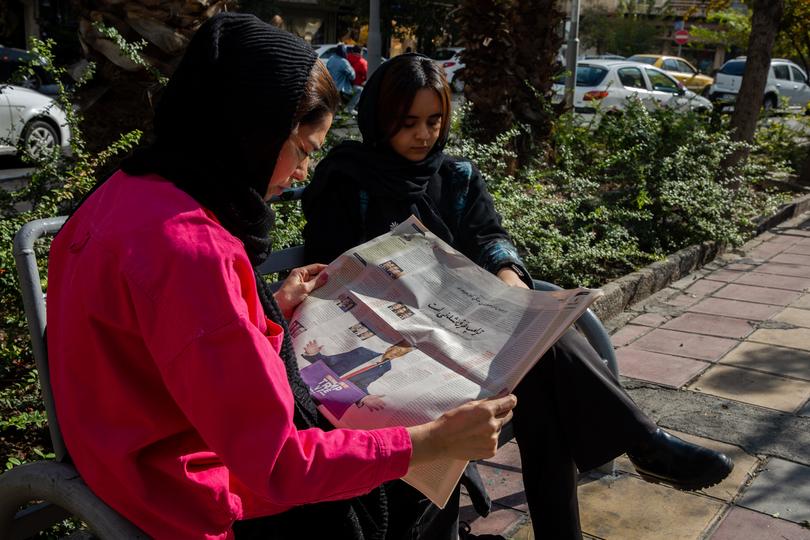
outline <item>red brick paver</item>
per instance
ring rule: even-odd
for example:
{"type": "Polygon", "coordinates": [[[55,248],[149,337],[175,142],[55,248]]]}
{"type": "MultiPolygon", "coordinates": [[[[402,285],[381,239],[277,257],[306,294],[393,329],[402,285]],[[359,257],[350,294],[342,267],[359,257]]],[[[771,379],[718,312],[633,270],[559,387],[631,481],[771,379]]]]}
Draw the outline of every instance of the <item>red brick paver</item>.
{"type": "Polygon", "coordinates": [[[717,298],[708,298],[689,308],[689,311],[710,314],[725,316],[749,320],[759,321],[767,319],[775,314],[780,308],[768,305],[717,298]]]}
{"type": "Polygon", "coordinates": [[[707,368],[710,364],[705,362],[687,358],[624,347],[616,351],[620,374],[624,376],[653,382],[670,387],[679,388],[707,368]]]}
{"type": "Polygon", "coordinates": [[[693,334],[665,329],[655,329],[631,344],[629,348],[633,348],[709,361],[716,361],[739,343],[734,340],[724,338],[693,334]]]}
{"type": "Polygon", "coordinates": [[[731,338],[743,338],[751,333],[755,328],[754,323],[741,319],[708,314],[694,313],[686,313],[662,325],[663,328],[716,336],[731,338]]]}
{"type": "Polygon", "coordinates": [[[794,301],[800,296],[799,292],[763,287],[759,287],[747,285],[741,285],[737,283],[727,285],[713,294],[714,297],[750,302],[784,306],[789,304],[794,301]]]}

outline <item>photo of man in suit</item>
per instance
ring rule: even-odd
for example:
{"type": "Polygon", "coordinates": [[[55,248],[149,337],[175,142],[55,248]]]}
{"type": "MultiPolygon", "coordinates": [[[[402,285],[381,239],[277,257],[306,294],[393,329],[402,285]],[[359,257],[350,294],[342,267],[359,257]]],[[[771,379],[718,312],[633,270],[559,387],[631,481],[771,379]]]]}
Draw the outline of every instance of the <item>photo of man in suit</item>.
{"type": "MultiPolygon", "coordinates": [[[[322,354],[323,346],[312,340],[307,343],[301,356],[312,364],[320,361],[333,372],[339,376],[341,381],[346,381],[351,383],[366,395],[354,403],[359,407],[367,406],[370,411],[375,411],[383,409],[385,405],[383,399],[384,395],[369,395],[367,387],[391,369],[391,360],[402,357],[413,350],[413,346],[404,340],[390,346],[382,353],[363,347],[358,347],[349,351],[332,355],[322,354]],[[365,364],[378,357],[377,361],[367,366],[365,364]]],[[[306,367],[301,370],[302,377],[306,380],[305,372],[310,367],[306,367]]]]}

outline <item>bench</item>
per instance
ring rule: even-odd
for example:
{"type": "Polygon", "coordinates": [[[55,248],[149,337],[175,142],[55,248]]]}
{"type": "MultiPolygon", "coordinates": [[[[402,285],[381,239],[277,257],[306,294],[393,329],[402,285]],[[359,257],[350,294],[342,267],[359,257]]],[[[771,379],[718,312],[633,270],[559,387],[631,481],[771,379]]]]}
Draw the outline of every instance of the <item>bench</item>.
{"type": "MultiPolygon", "coordinates": [[[[94,495],[70,462],[60,431],[52,397],[45,339],[46,309],[34,244],[39,239],[57,233],[67,218],[63,216],[32,221],[23,226],[15,236],[13,250],[39,379],[55,456],[54,461],[40,461],[22,465],[0,474],[0,538],[8,540],[20,540],[36,534],[69,517],[76,517],[86,524],[95,536],[102,539],[131,540],[148,538],[144,533],[94,495]]],[[[618,373],[615,355],[608,335],[598,318],[589,310],[575,323],[614,373],[618,373]]],[[[274,252],[259,268],[261,274],[279,273],[303,265],[304,254],[303,245],[274,252]]],[[[284,193],[271,202],[295,201],[301,197],[304,188],[297,188],[284,193]]],[[[501,446],[513,437],[510,424],[501,433],[501,446]]],[[[560,289],[552,284],[535,280],[535,288],[542,290],[560,289]]],[[[612,463],[607,466],[612,473],[612,463]]],[[[280,282],[272,284],[277,288],[280,282]]]]}

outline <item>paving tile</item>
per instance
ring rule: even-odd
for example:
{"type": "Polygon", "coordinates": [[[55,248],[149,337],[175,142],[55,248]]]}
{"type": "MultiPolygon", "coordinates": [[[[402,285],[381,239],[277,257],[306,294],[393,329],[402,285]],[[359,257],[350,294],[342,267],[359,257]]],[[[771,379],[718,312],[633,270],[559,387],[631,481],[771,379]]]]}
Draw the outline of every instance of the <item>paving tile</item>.
{"type": "Polygon", "coordinates": [[[663,324],[663,328],[716,336],[732,338],[743,338],[749,334],[754,330],[753,324],[746,320],[716,315],[712,315],[696,313],[686,313],[663,324]]]}
{"type": "Polygon", "coordinates": [[[648,483],[631,475],[621,474],[616,478],[607,477],[579,486],[579,496],[582,531],[595,536],[608,539],[659,540],[694,540],[699,538],[724,507],[723,503],[697,494],[683,492],[662,486],[648,483]]]}
{"type": "Polygon", "coordinates": [[[768,239],[767,244],[792,245],[802,240],[802,239],[794,235],[791,235],[789,231],[783,230],[784,231],[775,232],[773,237],[768,239]]]}
{"type": "Polygon", "coordinates": [[[782,377],[770,374],[718,364],[713,366],[690,385],[687,389],[791,413],[799,408],[810,396],[810,383],[782,377]]]}
{"type": "Polygon", "coordinates": [[[694,272],[683,277],[677,281],[674,281],[668,285],[674,289],[685,289],[699,279],[700,279],[700,273],[694,272]]]}
{"type": "Polygon", "coordinates": [[[810,530],[794,523],[739,507],[733,507],[709,538],[713,540],[741,540],[745,539],[758,540],[810,540],[810,530]]]}
{"type": "Polygon", "coordinates": [[[782,253],[771,258],[771,262],[778,263],[792,264],[799,265],[810,266],[810,255],[799,254],[793,253],[782,253]]]}
{"type": "Polygon", "coordinates": [[[758,473],[751,484],[745,491],[738,503],[741,506],[772,515],[778,514],[778,518],[798,523],[805,521],[810,521],[810,467],[777,458],[772,458],[766,463],[766,468],[758,473]]]}
{"type": "Polygon", "coordinates": [[[644,350],[709,361],[716,361],[739,343],[735,340],[718,337],[708,336],[663,329],[655,329],[632,343],[630,347],[644,350]]]}
{"type": "Polygon", "coordinates": [[[806,277],[810,276],[810,268],[802,265],[769,263],[761,264],[758,268],[758,272],[763,273],[782,275],[800,277],[806,277]]]}
{"type": "Polygon", "coordinates": [[[742,344],[721,359],[720,363],[758,370],[783,376],[792,377],[810,381],[810,352],[767,344],[748,342],[742,344]]]}
{"type": "Polygon", "coordinates": [[[785,246],[779,245],[774,245],[762,244],[752,249],[745,252],[750,257],[757,259],[767,260],[785,250],[785,246]]]}
{"type": "Polygon", "coordinates": [[[803,309],[810,309],[810,294],[805,294],[797,300],[791,303],[791,307],[803,309]]]}
{"type": "Polygon", "coordinates": [[[701,279],[685,289],[686,293],[698,296],[707,296],[719,289],[723,286],[723,282],[701,279]]]}
{"type": "Polygon", "coordinates": [[[493,502],[502,506],[525,512],[528,510],[523,484],[522,473],[513,468],[495,464],[487,464],[479,461],[478,468],[487,492],[493,502]]]}
{"type": "Polygon", "coordinates": [[[778,307],[762,304],[717,298],[708,298],[691,307],[687,311],[732,317],[742,319],[759,321],[768,319],[779,311],[778,307]]]}
{"type": "Polygon", "coordinates": [[[680,291],[667,298],[664,303],[671,306],[680,307],[687,307],[692,305],[696,303],[702,299],[702,296],[695,295],[680,291]]]}
{"type": "Polygon", "coordinates": [[[710,364],[697,360],[625,347],[617,350],[617,359],[620,373],[624,376],[654,382],[666,386],[677,388],[681,387],[699,373],[707,368],[710,364]]]}
{"type": "Polygon", "coordinates": [[[810,255],[810,245],[805,245],[800,243],[789,247],[784,251],[787,253],[793,253],[806,255],[810,255]]]}
{"type": "Polygon", "coordinates": [[[459,514],[459,520],[470,524],[472,534],[480,535],[491,534],[496,535],[513,530],[528,522],[528,516],[526,513],[517,511],[510,508],[505,508],[494,504],[491,513],[485,518],[480,517],[472,506],[469,497],[462,493],[461,502],[461,506],[459,514]]]}
{"type": "Polygon", "coordinates": [[[787,290],[738,284],[734,283],[725,286],[713,294],[714,297],[742,301],[784,306],[789,304],[797,299],[801,293],[787,290]]]}
{"type": "Polygon", "coordinates": [[[621,347],[627,345],[643,335],[650,331],[650,327],[631,324],[627,324],[611,336],[611,341],[614,347],[621,347]]]}
{"type": "Polygon", "coordinates": [[[800,291],[810,288],[810,277],[805,277],[785,276],[755,272],[750,272],[745,274],[735,281],[735,284],[740,284],[791,290],[800,291]]]}
{"type": "Polygon", "coordinates": [[[692,284],[700,278],[700,275],[697,273],[692,273],[674,282],[669,285],[670,288],[679,289],[684,289],[692,284]]]}
{"type": "Polygon", "coordinates": [[[742,275],[744,274],[744,272],[728,270],[724,269],[720,269],[710,273],[704,276],[705,279],[724,282],[730,282],[734,281],[742,275]]]}
{"type": "Polygon", "coordinates": [[[758,265],[754,264],[742,263],[729,263],[724,268],[728,270],[747,271],[755,269],[758,265]]]}
{"type": "Polygon", "coordinates": [[[519,472],[521,468],[521,460],[518,445],[513,439],[499,448],[495,456],[488,459],[479,461],[480,464],[491,465],[497,465],[504,466],[513,470],[519,472]]]}
{"type": "Polygon", "coordinates": [[[788,307],[774,317],[773,320],[790,324],[806,328],[810,328],[810,310],[788,307]]]}
{"type": "Polygon", "coordinates": [[[757,330],[747,339],[752,341],[805,350],[810,352],[810,329],[806,328],[776,329],[762,328],[757,330]]]}
{"type": "MultiPolygon", "coordinates": [[[[734,468],[729,476],[716,485],[700,491],[702,493],[729,502],[733,500],[747,481],[749,476],[759,462],[758,458],[747,453],[739,447],[722,442],[672,430],[667,431],[685,440],[726,454],[734,463],[734,468]]],[[[635,470],[628,458],[624,455],[614,461],[617,470],[635,474],[635,470]]]]}
{"type": "Polygon", "coordinates": [[[641,315],[630,321],[631,324],[641,325],[655,327],[659,326],[663,324],[669,320],[669,318],[663,315],[656,313],[645,313],[641,315]]]}

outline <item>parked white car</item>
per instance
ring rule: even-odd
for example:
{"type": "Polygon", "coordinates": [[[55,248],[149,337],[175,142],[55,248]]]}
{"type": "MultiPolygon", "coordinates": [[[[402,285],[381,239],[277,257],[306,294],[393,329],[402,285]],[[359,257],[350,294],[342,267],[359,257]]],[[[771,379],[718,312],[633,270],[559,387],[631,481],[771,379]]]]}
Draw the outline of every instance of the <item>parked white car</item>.
{"type": "Polygon", "coordinates": [[[437,49],[431,57],[443,68],[448,82],[453,90],[457,92],[463,91],[463,81],[456,77],[456,73],[465,66],[460,58],[461,52],[465,49],[461,47],[446,47],[437,49]]]}
{"type": "MultiPolygon", "coordinates": [[[[574,112],[582,114],[590,114],[620,111],[626,109],[629,99],[638,99],[650,109],[663,106],[685,111],[708,112],[713,108],[711,102],[687,89],[678,81],[658,68],[635,62],[611,60],[589,60],[578,63],[574,96],[574,112]]],[[[565,93],[565,79],[563,74],[555,80],[553,102],[558,103],[562,101],[565,93]]]]}
{"type": "MultiPolygon", "coordinates": [[[[788,107],[793,108],[806,109],[810,100],[810,88],[807,75],[799,66],[789,60],[781,59],[772,59],[769,71],[763,98],[763,106],[767,111],[781,106],[783,98],[787,100],[788,107]]],[[[726,62],[716,74],[714,83],[709,92],[709,98],[721,105],[733,104],[739,92],[746,63],[746,57],[738,57],[726,62]]]]}
{"type": "Polygon", "coordinates": [[[66,154],[70,151],[70,135],[64,111],[50,98],[33,90],[13,85],[0,85],[0,155],[17,154],[19,150],[24,150],[34,157],[46,156],[57,148],[66,154]]]}

